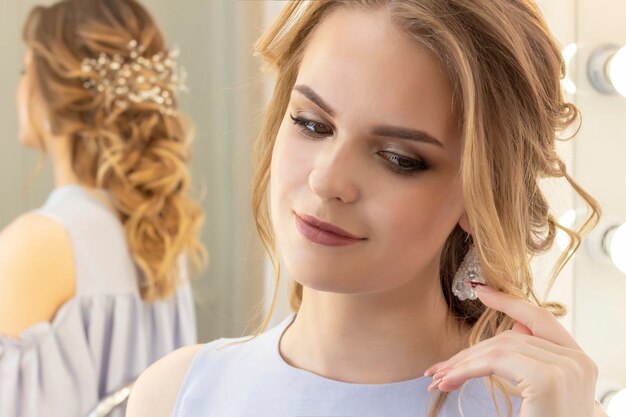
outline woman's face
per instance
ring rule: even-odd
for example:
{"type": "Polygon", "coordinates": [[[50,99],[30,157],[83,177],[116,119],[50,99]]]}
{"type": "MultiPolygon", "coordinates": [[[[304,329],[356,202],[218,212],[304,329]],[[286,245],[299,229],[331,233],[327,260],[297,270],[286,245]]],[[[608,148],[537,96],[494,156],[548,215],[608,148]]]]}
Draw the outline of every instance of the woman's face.
{"type": "Polygon", "coordinates": [[[446,239],[460,220],[464,223],[464,209],[460,179],[461,143],[456,111],[453,107],[452,87],[436,57],[424,47],[396,31],[384,10],[362,11],[339,9],[328,15],[312,34],[307,45],[288,107],[276,138],[271,168],[271,205],[272,221],[283,262],[291,277],[306,287],[341,293],[371,293],[392,289],[415,279],[438,279],[440,253],[446,239]],[[331,224],[344,231],[329,232],[319,221],[331,224]]]}
{"type": "Polygon", "coordinates": [[[23,69],[16,93],[16,100],[19,128],[19,140],[23,145],[28,147],[39,148],[40,144],[32,130],[29,114],[29,101],[32,96],[32,75],[31,70],[32,64],[32,52],[28,48],[23,57],[22,62],[23,69]]]}

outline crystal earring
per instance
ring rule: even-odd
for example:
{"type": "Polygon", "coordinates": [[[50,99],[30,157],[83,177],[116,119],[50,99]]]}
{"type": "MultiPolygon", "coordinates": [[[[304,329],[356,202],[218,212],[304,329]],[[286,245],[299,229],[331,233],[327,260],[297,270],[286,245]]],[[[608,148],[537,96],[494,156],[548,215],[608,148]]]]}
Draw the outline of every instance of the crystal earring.
{"type": "Polygon", "coordinates": [[[465,286],[466,281],[485,284],[485,281],[481,273],[480,263],[473,244],[469,249],[455,275],[452,285],[453,294],[461,300],[465,300],[468,299],[473,300],[477,299],[477,293],[473,286],[465,286]]]}

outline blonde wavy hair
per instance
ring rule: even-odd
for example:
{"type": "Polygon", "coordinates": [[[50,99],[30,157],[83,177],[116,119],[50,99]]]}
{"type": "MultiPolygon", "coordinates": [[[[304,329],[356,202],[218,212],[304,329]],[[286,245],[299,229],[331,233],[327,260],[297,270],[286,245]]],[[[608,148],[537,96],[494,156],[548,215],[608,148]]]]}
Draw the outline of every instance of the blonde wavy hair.
{"type": "Polygon", "coordinates": [[[48,7],[39,6],[32,9],[23,27],[23,39],[32,52],[33,89],[45,116],[33,117],[33,100],[29,100],[31,129],[42,143],[42,119],[49,119],[51,133],[70,139],[72,168],[82,182],[108,190],[124,226],[126,238],[135,261],[142,272],[140,287],[142,298],[149,301],[166,298],[173,293],[181,278],[182,259],[189,257],[199,269],[205,261],[205,250],[197,237],[203,221],[203,213],[199,204],[188,196],[191,184],[188,164],[191,158],[190,122],[179,111],[174,115],[161,114],[156,104],[142,102],[111,110],[105,103],[104,95],[85,88],[81,79],[81,62],[86,58],[97,58],[101,53],[129,58],[129,41],[134,40],[144,47],[146,57],[165,51],[165,40],[150,14],[135,0],[65,0],[48,7]]]}
{"type": "MultiPolygon", "coordinates": [[[[533,257],[548,250],[553,245],[558,228],[569,235],[570,242],[557,261],[548,284],[548,292],[559,273],[578,248],[582,238],[597,224],[600,214],[599,204],[571,178],[555,149],[558,134],[574,126],[578,132],[580,117],[578,108],[564,99],[560,83],[565,74],[565,66],[558,43],[549,30],[536,4],[529,0],[339,0],[312,1],[295,0],[288,3],[270,28],[257,42],[256,51],[276,77],[276,84],[256,146],[257,168],[254,182],[252,207],[258,231],[275,267],[275,288],[269,312],[253,337],[265,330],[275,307],[280,271],[269,214],[268,187],[273,146],[295,82],[307,40],[312,32],[327,15],[338,7],[370,9],[386,7],[395,26],[435,54],[445,67],[451,82],[462,128],[463,153],[461,169],[465,206],[473,236],[468,235],[458,226],[452,231],[444,245],[440,266],[440,282],[451,316],[471,326],[469,346],[513,328],[514,321],[502,313],[488,308],[479,301],[461,301],[453,296],[451,289],[454,275],[471,244],[475,244],[487,283],[494,288],[542,307],[558,317],[567,312],[561,303],[541,301],[534,291],[530,262],[533,257]],[[588,217],[576,231],[559,224],[540,188],[540,180],[551,177],[565,179],[588,206],[588,217]]],[[[509,417],[513,413],[509,385],[499,377],[489,376],[486,381],[500,416],[494,386],[504,393],[509,417]]],[[[302,299],[302,286],[293,280],[289,288],[290,308],[297,313],[302,299]]],[[[429,408],[428,417],[437,416],[449,394],[441,392],[429,408]]]]}

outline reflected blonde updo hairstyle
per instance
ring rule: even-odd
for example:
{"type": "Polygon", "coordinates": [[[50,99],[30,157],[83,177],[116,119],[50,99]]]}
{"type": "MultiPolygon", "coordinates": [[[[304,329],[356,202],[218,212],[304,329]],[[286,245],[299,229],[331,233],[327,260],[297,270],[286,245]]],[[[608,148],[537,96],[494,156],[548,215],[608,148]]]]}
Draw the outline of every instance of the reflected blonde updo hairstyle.
{"type": "MultiPolygon", "coordinates": [[[[554,244],[557,228],[570,235],[570,243],[556,263],[548,288],[579,246],[582,237],[596,225],[600,214],[599,205],[569,175],[555,148],[558,133],[577,126],[579,111],[575,105],[564,100],[560,82],[566,71],[558,43],[550,32],[536,4],[529,0],[346,0],[303,1],[296,0],[288,3],[271,27],[257,42],[256,51],[276,77],[276,84],[257,144],[257,169],[254,182],[253,209],[258,231],[273,261],[276,271],[274,296],[270,311],[257,333],[266,327],[275,305],[280,272],[269,215],[268,196],[272,150],[283,117],[285,113],[309,36],[326,16],[336,8],[386,9],[394,25],[412,39],[432,51],[441,61],[453,86],[455,106],[458,110],[463,146],[461,172],[466,212],[473,232],[471,237],[458,226],[452,231],[444,245],[440,267],[440,283],[451,314],[457,321],[471,326],[470,346],[513,328],[514,321],[502,313],[485,307],[480,301],[461,301],[451,293],[452,279],[470,245],[475,244],[486,281],[492,287],[545,308],[546,314],[565,315],[565,306],[559,303],[541,301],[534,292],[530,263],[532,257],[548,250],[554,244]],[[571,230],[558,224],[538,183],[544,178],[563,178],[589,206],[589,216],[579,229],[571,230]]],[[[509,388],[504,380],[491,375],[486,382],[495,400],[494,385],[505,394],[509,416],[513,413],[509,388]]],[[[302,300],[302,285],[292,281],[290,289],[291,308],[296,313],[302,300]]],[[[429,410],[430,417],[438,415],[448,395],[441,391],[429,410]]]]}
{"type": "Polygon", "coordinates": [[[157,103],[131,102],[125,107],[111,107],[105,104],[104,94],[85,88],[80,63],[86,58],[98,58],[102,52],[109,56],[117,55],[129,60],[129,44],[133,39],[145,48],[144,55],[149,57],[166,50],[165,40],[150,14],[135,0],[65,0],[48,7],[37,6],[30,12],[23,29],[23,37],[32,54],[31,75],[43,116],[33,117],[33,99],[29,101],[32,128],[41,143],[42,119],[48,119],[50,132],[56,137],[69,138],[72,168],[82,182],[108,191],[123,223],[128,244],[135,261],[142,272],[140,288],[143,299],[150,301],[170,297],[181,280],[182,255],[186,255],[199,267],[204,260],[205,251],[197,236],[204,218],[200,205],[188,196],[191,181],[188,166],[191,156],[190,124],[179,111],[170,115],[160,112],[157,103]]]}

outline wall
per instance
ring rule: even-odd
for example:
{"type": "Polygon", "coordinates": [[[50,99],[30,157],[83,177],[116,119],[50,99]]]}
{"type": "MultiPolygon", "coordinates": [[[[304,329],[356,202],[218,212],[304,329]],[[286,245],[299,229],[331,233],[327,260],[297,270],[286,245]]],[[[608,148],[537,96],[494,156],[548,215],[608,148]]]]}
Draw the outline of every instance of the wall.
{"type": "Polygon", "coordinates": [[[0,67],[0,131],[0,228],[4,227],[10,220],[26,209],[38,206],[52,185],[48,170],[37,178],[33,177],[41,157],[35,152],[25,152],[17,142],[17,117],[15,103],[15,92],[20,75],[23,50],[21,39],[21,25],[25,18],[28,10],[35,4],[40,4],[34,1],[20,1],[0,0],[0,34],[0,44],[4,57],[3,63],[0,67]]]}
{"type": "MultiPolygon", "coordinates": [[[[577,72],[575,76],[578,90],[577,98],[584,115],[584,123],[575,147],[576,176],[583,186],[598,199],[606,216],[616,216],[626,222],[626,189],[624,183],[626,176],[626,98],[615,96],[605,96],[595,91],[587,80],[586,67],[588,59],[593,50],[604,43],[613,43],[626,46],[626,2],[610,0],[578,0],[577,32],[578,36],[577,72]]],[[[575,293],[576,306],[574,319],[576,338],[584,349],[600,366],[600,380],[615,380],[626,388],[626,276],[620,273],[613,266],[600,264],[583,252],[576,260],[576,272],[575,293]]]]}
{"type": "MultiPolygon", "coordinates": [[[[626,114],[626,98],[601,94],[592,87],[587,78],[587,62],[594,49],[607,42],[626,46],[626,26],[622,23],[626,13],[626,3],[608,0],[593,1],[589,0],[543,0],[540,4],[551,28],[564,46],[575,42],[578,50],[571,63],[570,76],[576,87],[575,95],[569,97],[582,111],[582,127],[576,138],[561,147],[561,153],[575,179],[596,198],[602,207],[604,218],[617,217],[626,222],[626,195],[622,184],[626,174],[626,167],[622,160],[626,157],[626,126],[623,119],[626,114]]],[[[626,302],[626,277],[610,264],[599,262],[591,256],[588,247],[590,239],[586,239],[574,259],[559,278],[555,287],[555,298],[566,303],[570,309],[570,314],[563,321],[585,352],[590,355],[599,366],[599,390],[612,386],[626,387],[626,302]]],[[[561,214],[569,208],[582,208],[582,202],[571,193],[557,193],[557,188],[565,181],[556,181],[545,187],[551,191],[552,202],[557,206],[556,213],[561,214]]]]}

